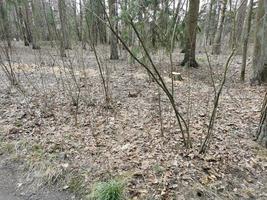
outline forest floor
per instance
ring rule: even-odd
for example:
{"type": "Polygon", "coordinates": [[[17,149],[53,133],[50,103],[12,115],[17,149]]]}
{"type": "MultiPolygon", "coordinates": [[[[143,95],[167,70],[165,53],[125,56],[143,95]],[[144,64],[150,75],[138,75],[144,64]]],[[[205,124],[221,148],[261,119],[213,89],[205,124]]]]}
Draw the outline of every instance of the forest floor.
{"type": "MultiPolygon", "coordinates": [[[[20,89],[9,86],[4,75],[1,71],[0,94],[0,153],[13,162],[21,163],[23,178],[14,190],[19,191],[23,186],[37,192],[44,186],[48,187],[56,184],[58,189],[76,193],[75,199],[87,194],[95,183],[112,179],[124,180],[129,199],[167,199],[267,199],[267,150],[252,140],[259,121],[261,107],[267,86],[250,86],[248,81],[242,84],[239,80],[241,60],[239,56],[234,56],[220,101],[212,141],[207,153],[203,155],[198,153],[207,131],[207,127],[213,106],[214,93],[205,54],[199,52],[197,58],[201,66],[197,69],[189,69],[175,65],[175,71],[180,72],[184,80],[174,82],[174,90],[177,107],[189,124],[193,144],[193,148],[187,150],[183,147],[181,135],[168,99],[141,67],[136,64],[128,64],[127,59],[112,61],[108,59],[107,46],[97,49],[107,75],[111,103],[107,107],[105,103],[103,89],[96,62],[92,51],[71,50],[69,59],[64,59],[64,65],[51,48],[45,48],[39,51],[34,51],[17,43],[12,58],[13,66],[20,82],[20,89]],[[75,102],[78,92],[80,88],[77,124],[75,120],[75,102]]],[[[168,75],[170,67],[168,57],[161,52],[153,54],[153,59],[163,75],[170,89],[171,81],[168,75]]],[[[227,55],[211,56],[212,66],[216,87],[218,87],[222,76],[227,55]]],[[[173,54],[175,64],[182,60],[182,56],[178,51],[173,54]]],[[[5,172],[0,167],[0,178],[5,172]]],[[[0,179],[0,187],[3,185],[3,179],[0,179]]]]}

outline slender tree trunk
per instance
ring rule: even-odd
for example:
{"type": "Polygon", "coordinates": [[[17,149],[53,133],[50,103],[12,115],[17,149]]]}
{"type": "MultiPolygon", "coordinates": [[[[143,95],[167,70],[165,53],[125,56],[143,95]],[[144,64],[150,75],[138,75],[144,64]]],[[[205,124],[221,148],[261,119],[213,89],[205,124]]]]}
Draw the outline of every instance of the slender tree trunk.
{"type": "Polygon", "coordinates": [[[212,14],[215,0],[214,2],[214,0],[210,0],[209,4],[209,8],[207,17],[206,22],[206,26],[205,30],[206,28],[205,35],[205,42],[207,46],[210,36],[211,26],[212,18],[212,14]]]}
{"type": "Polygon", "coordinates": [[[217,29],[215,36],[212,52],[214,54],[220,54],[221,50],[221,40],[223,28],[225,16],[227,1],[228,0],[222,0],[221,5],[220,15],[217,29]]]}
{"type": "Polygon", "coordinates": [[[78,21],[78,17],[77,12],[78,14],[77,9],[77,2],[75,1],[73,1],[73,6],[74,16],[74,20],[76,32],[77,36],[79,41],[83,41],[82,40],[79,24],[78,21]]]}
{"type": "Polygon", "coordinates": [[[100,12],[100,6],[98,1],[91,0],[92,7],[95,9],[95,12],[97,15],[99,17],[94,17],[96,16],[92,15],[92,22],[91,33],[93,40],[94,44],[97,45],[100,40],[99,37],[100,39],[99,32],[100,34],[99,18],[97,18],[100,17],[101,19],[100,12]]]}
{"type": "Polygon", "coordinates": [[[138,16],[137,17],[139,22],[142,22],[143,18],[143,12],[142,14],[143,6],[143,0],[137,0],[138,4],[138,15],[137,13],[138,16]]]}
{"type": "Polygon", "coordinates": [[[89,37],[91,42],[93,42],[95,46],[97,45],[98,41],[98,36],[99,32],[98,27],[98,18],[91,12],[89,11],[93,9],[95,14],[99,17],[99,8],[98,10],[99,4],[99,0],[90,0],[84,3],[86,3],[86,21],[87,25],[88,37],[89,37]]]}
{"type": "MultiPolygon", "coordinates": [[[[98,27],[99,33],[99,39],[101,44],[106,44],[107,42],[107,34],[106,25],[101,21],[103,20],[104,21],[106,20],[105,17],[104,11],[102,6],[101,5],[97,5],[99,6],[99,15],[101,19],[100,21],[100,19],[96,20],[99,22],[97,22],[99,29],[98,27]]],[[[104,6],[105,5],[105,1],[103,1],[104,6]]]]}
{"type": "Polygon", "coordinates": [[[67,30],[67,24],[66,7],[65,0],[58,0],[58,6],[60,18],[61,29],[62,41],[62,46],[63,44],[62,48],[69,49],[71,49],[71,47],[69,35],[69,30],[67,30]]]}
{"type": "Polygon", "coordinates": [[[1,31],[7,43],[9,48],[11,48],[11,33],[10,28],[9,21],[7,13],[7,11],[6,7],[5,2],[4,0],[0,0],[0,4],[1,20],[1,31]]]}
{"type": "MultiPolygon", "coordinates": [[[[114,33],[110,33],[110,59],[114,60],[119,59],[118,52],[118,41],[114,33]]],[[[118,26],[117,22],[115,18],[117,16],[116,12],[116,0],[109,0],[109,16],[111,21],[111,25],[112,25],[114,30],[118,31],[118,26]]]]}
{"type": "Polygon", "coordinates": [[[163,10],[163,19],[164,17],[163,22],[163,31],[164,29],[166,33],[168,29],[168,25],[169,11],[169,0],[164,0],[162,4],[163,10]]]}
{"type": "Polygon", "coordinates": [[[26,29],[27,35],[27,39],[29,43],[32,43],[33,39],[32,32],[31,20],[31,16],[29,7],[29,3],[30,2],[27,1],[23,2],[25,10],[24,24],[26,29]]]}
{"type": "Polygon", "coordinates": [[[267,82],[267,13],[267,0],[259,0],[258,5],[257,17],[255,37],[254,47],[253,64],[253,76],[250,83],[254,84],[256,83],[260,84],[264,82],[267,82]]]}
{"type": "Polygon", "coordinates": [[[84,13],[82,0],[79,0],[79,4],[80,14],[79,21],[80,31],[82,42],[82,48],[85,49],[86,49],[86,29],[84,27],[84,13]]]}
{"type": "Polygon", "coordinates": [[[157,14],[158,0],[154,0],[153,5],[153,15],[152,19],[153,17],[152,22],[152,45],[155,49],[156,45],[156,41],[157,37],[156,39],[157,34],[156,27],[156,23],[157,17],[156,19],[157,14]]]}
{"type": "Polygon", "coordinates": [[[242,53],[242,60],[241,77],[241,81],[244,81],[245,79],[246,62],[247,60],[247,51],[248,43],[250,32],[251,27],[252,13],[254,0],[250,0],[249,6],[249,10],[248,10],[246,19],[245,23],[244,32],[243,42],[242,53]]]}
{"type": "Polygon", "coordinates": [[[27,36],[27,31],[25,26],[23,13],[22,10],[21,4],[16,1],[14,1],[14,6],[16,14],[16,16],[20,32],[20,37],[21,35],[25,46],[29,46],[29,42],[27,36]]]}
{"type": "Polygon", "coordinates": [[[42,6],[44,15],[45,21],[47,27],[48,35],[48,40],[50,41],[51,47],[55,46],[53,44],[53,36],[50,24],[48,20],[47,10],[46,6],[46,2],[43,0],[42,1],[42,6]]]}
{"type": "Polygon", "coordinates": [[[197,30],[197,22],[198,18],[199,6],[200,1],[198,0],[190,0],[189,4],[189,8],[186,20],[186,46],[184,58],[183,62],[181,64],[182,66],[187,65],[190,67],[198,67],[198,64],[195,59],[196,40],[197,30]]]}
{"type": "Polygon", "coordinates": [[[265,98],[262,106],[260,122],[258,128],[256,135],[255,141],[256,140],[265,147],[267,148],[267,92],[265,95],[265,98]]]}
{"type": "Polygon", "coordinates": [[[242,0],[239,6],[237,13],[236,21],[237,25],[236,30],[236,38],[235,36],[236,40],[235,43],[238,44],[240,40],[241,42],[242,37],[242,33],[241,35],[243,28],[245,19],[247,11],[247,6],[248,0],[242,0]]]}
{"type": "Polygon", "coordinates": [[[19,19],[17,15],[17,12],[16,7],[14,2],[14,5],[13,3],[14,7],[12,11],[13,19],[15,27],[15,35],[16,41],[20,41],[21,40],[21,36],[23,36],[23,34],[21,28],[19,19]]]}
{"type": "Polygon", "coordinates": [[[32,23],[32,34],[33,38],[32,43],[32,48],[35,49],[40,49],[40,47],[39,42],[38,44],[40,37],[39,39],[39,35],[38,18],[37,13],[35,5],[36,2],[33,2],[33,0],[31,2],[32,14],[31,21],[32,19],[31,25],[32,23]]]}
{"type": "Polygon", "coordinates": [[[216,17],[218,12],[216,11],[219,10],[220,10],[220,4],[218,4],[218,0],[215,0],[214,3],[212,10],[211,17],[211,30],[209,42],[209,45],[212,45],[214,42],[214,40],[218,24],[218,19],[219,21],[218,17],[216,17]]]}
{"type": "MultiPolygon", "coordinates": [[[[234,10],[232,11],[231,9],[230,12],[233,13],[233,16],[231,16],[230,21],[229,25],[230,24],[232,23],[232,26],[229,39],[229,47],[232,48],[236,45],[236,37],[237,21],[236,22],[237,15],[237,8],[239,0],[236,0],[235,3],[234,10]]],[[[232,4],[231,2],[230,4],[232,4]]]]}
{"type": "Polygon", "coordinates": [[[18,9],[17,2],[14,2],[14,9],[15,11],[14,18],[16,18],[15,20],[19,30],[19,39],[23,39],[24,41],[24,33],[22,28],[23,24],[22,22],[21,24],[21,19],[19,15],[18,9]]]}
{"type": "Polygon", "coordinates": [[[24,17],[22,11],[22,9],[20,5],[18,6],[16,2],[15,3],[15,8],[17,13],[18,21],[19,21],[22,34],[24,42],[25,47],[26,46],[29,46],[30,44],[27,36],[28,36],[26,27],[25,26],[24,17]]]}

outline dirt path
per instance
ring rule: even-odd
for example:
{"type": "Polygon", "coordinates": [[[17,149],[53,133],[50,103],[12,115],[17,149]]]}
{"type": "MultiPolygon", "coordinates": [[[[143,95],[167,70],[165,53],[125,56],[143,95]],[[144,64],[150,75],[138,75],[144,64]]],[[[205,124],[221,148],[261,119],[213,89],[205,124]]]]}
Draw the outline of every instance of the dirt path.
{"type": "Polygon", "coordinates": [[[67,200],[76,199],[76,198],[71,196],[71,195],[61,192],[55,191],[50,190],[46,188],[43,188],[37,191],[31,190],[26,186],[22,187],[19,187],[20,183],[21,175],[21,171],[19,168],[18,164],[14,163],[6,162],[4,161],[6,160],[1,157],[0,158],[0,200],[67,200]]]}

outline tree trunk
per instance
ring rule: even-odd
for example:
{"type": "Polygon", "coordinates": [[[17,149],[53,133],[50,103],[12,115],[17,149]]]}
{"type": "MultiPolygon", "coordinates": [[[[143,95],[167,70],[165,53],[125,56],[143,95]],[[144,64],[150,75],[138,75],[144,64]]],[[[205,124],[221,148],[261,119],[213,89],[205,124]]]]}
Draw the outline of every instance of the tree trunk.
{"type": "Polygon", "coordinates": [[[27,39],[29,43],[32,43],[33,38],[32,35],[31,19],[29,6],[29,2],[28,1],[24,2],[26,1],[23,2],[25,10],[24,24],[26,29],[27,35],[27,39]]]}
{"type": "Polygon", "coordinates": [[[40,46],[38,42],[39,42],[40,36],[39,38],[38,22],[38,18],[36,9],[35,4],[36,3],[38,2],[33,2],[33,0],[31,1],[32,15],[31,19],[32,29],[32,48],[35,49],[40,49],[40,46]]]}
{"type": "Polygon", "coordinates": [[[266,93],[262,108],[261,112],[261,116],[260,121],[256,135],[256,138],[255,139],[261,144],[265,147],[267,148],[267,93],[266,93]]]}
{"type": "Polygon", "coordinates": [[[0,0],[0,4],[1,20],[1,31],[7,43],[9,48],[11,48],[11,37],[10,39],[11,34],[9,22],[7,12],[6,6],[4,0],[0,0]]]}
{"type": "Polygon", "coordinates": [[[218,0],[215,0],[214,3],[212,10],[211,17],[211,30],[209,42],[209,45],[212,45],[213,44],[216,32],[218,23],[218,19],[219,20],[217,16],[220,16],[216,14],[218,13],[217,10],[220,10],[220,3],[219,5],[218,0]]]}
{"type": "Polygon", "coordinates": [[[265,0],[259,0],[258,7],[257,18],[254,47],[253,64],[253,76],[251,80],[252,85],[256,83],[260,84],[264,82],[267,82],[267,13],[267,1],[265,0]]]}
{"type": "Polygon", "coordinates": [[[152,30],[152,45],[155,49],[156,45],[157,33],[156,28],[157,12],[158,4],[158,0],[154,0],[153,4],[153,8],[152,23],[152,28],[151,26],[152,30]]]}
{"type": "MultiPolygon", "coordinates": [[[[118,52],[118,47],[117,45],[118,41],[115,35],[111,31],[110,36],[110,59],[114,60],[119,59],[118,52]]],[[[109,0],[109,17],[111,21],[111,26],[113,26],[113,29],[117,31],[118,27],[117,22],[115,18],[117,16],[116,11],[116,0],[109,0]]]]}
{"type": "Polygon", "coordinates": [[[13,17],[13,19],[15,27],[15,35],[16,41],[20,41],[21,37],[23,34],[21,30],[20,22],[18,17],[17,16],[17,12],[16,8],[15,3],[13,3],[14,7],[11,13],[12,13],[13,17]]]}
{"type": "Polygon", "coordinates": [[[42,6],[44,15],[45,21],[47,28],[48,34],[48,38],[46,38],[50,41],[51,47],[55,46],[53,44],[53,36],[50,24],[48,20],[47,10],[46,6],[46,2],[43,0],[42,1],[42,6]]]}
{"type": "Polygon", "coordinates": [[[19,29],[20,31],[20,35],[22,38],[26,47],[27,46],[30,44],[26,45],[25,40],[26,42],[26,33],[23,22],[23,15],[20,16],[19,8],[18,7],[17,2],[14,2],[15,11],[18,24],[19,29]]]}
{"type": "Polygon", "coordinates": [[[76,33],[79,41],[82,41],[81,33],[81,29],[80,29],[78,21],[78,17],[77,12],[78,14],[77,9],[77,3],[75,0],[73,3],[74,18],[76,33]]]}
{"type": "Polygon", "coordinates": [[[236,31],[235,35],[236,33],[235,39],[236,39],[235,43],[238,44],[239,40],[240,42],[242,38],[242,32],[244,24],[247,8],[247,6],[248,0],[242,0],[239,6],[237,13],[236,21],[237,27],[236,26],[236,31]]]}
{"type": "Polygon", "coordinates": [[[184,58],[183,62],[181,64],[182,66],[187,65],[190,67],[198,67],[198,64],[195,59],[196,38],[197,30],[197,24],[199,9],[199,5],[200,1],[198,0],[190,0],[189,4],[189,8],[188,13],[186,19],[186,28],[185,26],[186,32],[186,46],[184,58]]]}
{"type": "Polygon", "coordinates": [[[245,23],[244,32],[243,42],[242,53],[242,63],[241,74],[241,78],[240,76],[241,81],[244,81],[245,79],[246,61],[247,59],[247,49],[248,43],[250,32],[251,27],[252,13],[254,0],[250,0],[249,6],[249,10],[248,10],[246,19],[245,23]]]}
{"type": "MultiPolygon", "coordinates": [[[[107,34],[106,25],[102,22],[106,20],[105,17],[105,13],[102,6],[101,5],[97,5],[99,6],[99,13],[100,19],[97,20],[99,35],[99,39],[101,44],[106,44],[107,42],[107,34]]],[[[105,5],[105,1],[103,1],[103,5],[105,5]]]]}
{"type": "Polygon", "coordinates": [[[90,0],[85,2],[86,4],[86,22],[87,26],[88,36],[90,38],[90,42],[93,42],[95,46],[97,45],[98,41],[98,33],[99,35],[98,26],[98,18],[94,15],[97,15],[99,18],[99,0],[90,0]],[[94,14],[91,12],[89,11],[93,9],[94,10],[94,14]]]}
{"type": "Polygon", "coordinates": [[[79,5],[80,13],[79,17],[80,15],[79,19],[80,33],[82,41],[82,47],[85,51],[86,47],[86,35],[85,31],[86,29],[84,27],[84,13],[82,0],[79,0],[79,5]]]}
{"type": "MultiPolygon", "coordinates": [[[[169,14],[168,15],[169,11],[169,0],[164,0],[163,2],[162,0],[162,4],[163,16],[162,14],[163,18],[162,20],[163,24],[162,22],[162,27],[166,34],[168,28],[168,24],[169,14]]],[[[145,14],[147,13],[145,12],[144,12],[145,14]]]]}
{"type": "MultiPolygon", "coordinates": [[[[237,26],[236,22],[237,10],[239,8],[237,8],[239,0],[237,0],[236,2],[235,0],[235,5],[233,11],[231,9],[230,12],[234,14],[231,15],[233,15],[230,19],[229,25],[230,24],[232,23],[232,26],[229,39],[229,47],[232,48],[235,46],[236,40],[236,26],[237,26]]],[[[231,4],[232,4],[231,0],[230,3],[231,4]]]]}
{"type": "Polygon", "coordinates": [[[223,27],[225,16],[227,1],[228,0],[222,0],[221,4],[221,8],[220,12],[218,25],[217,30],[215,36],[212,52],[214,54],[218,54],[216,55],[220,54],[221,50],[221,39],[222,35],[223,27]]]}
{"type": "Polygon", "coordinates": [[[214,2],[214,0],[210,0],[209,4],[208,13],[206,21],[205,36],[205,43],[207,46],[210,36],[211,25],[212,19],[212,14],[215,0],[214,2]]]}
{"type": "Polygon", "coordinates": [[[67,49],[71,49],[71,47],[70,40],[67,28],[67,24],[66,7],[65,0],[58,0],[58,5],[60,20],[61,28],[62,42],[61,42],[63,46],[61,47],[67,49]]]}

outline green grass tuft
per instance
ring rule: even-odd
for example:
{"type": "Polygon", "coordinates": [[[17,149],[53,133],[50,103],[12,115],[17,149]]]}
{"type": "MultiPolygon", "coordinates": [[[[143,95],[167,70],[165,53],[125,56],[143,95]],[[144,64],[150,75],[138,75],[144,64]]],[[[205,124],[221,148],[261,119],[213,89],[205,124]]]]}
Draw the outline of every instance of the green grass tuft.
{"type": "Polygon", "coordinates": [[[114,180],[110,180],[112,181],[104,182],[103,182],[96,184],[91,193],[88,197],[89,200],[124,200],[125,198],[124,187],[124,183],[120,181],[114,180]]]}

